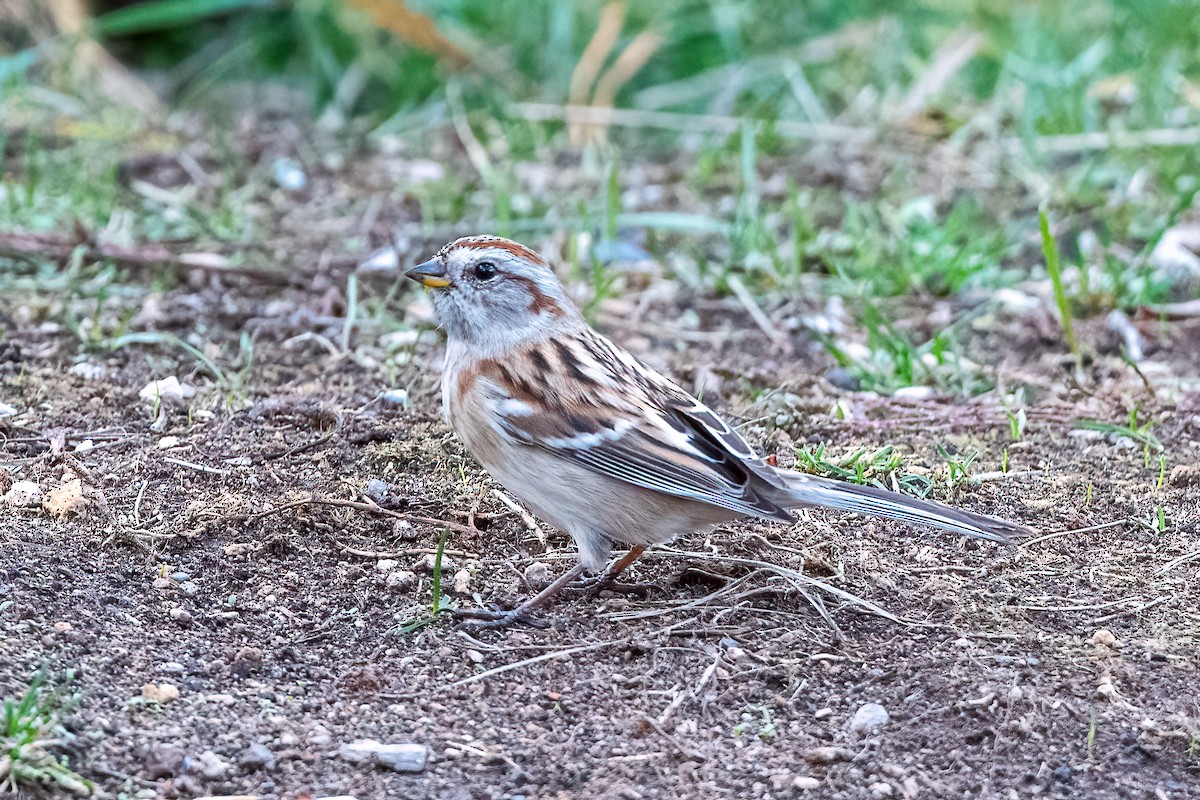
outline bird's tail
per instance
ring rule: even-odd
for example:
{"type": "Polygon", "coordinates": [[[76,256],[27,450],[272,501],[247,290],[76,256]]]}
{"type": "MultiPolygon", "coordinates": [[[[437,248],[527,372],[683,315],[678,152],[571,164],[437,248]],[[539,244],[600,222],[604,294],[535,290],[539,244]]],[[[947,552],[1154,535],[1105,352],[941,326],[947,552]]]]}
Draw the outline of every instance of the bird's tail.
{"type": "Polygon", "coordinates": [[[974,537],[1007,543],[1032,535],[1033,531],[1023,526],[984,515],[957,509],[938,503],[871,486],[859,485],[780,469],[775,471],[786,487],[787,496],[779,501],[781,505],[794,508],[810,506],[822,506],[917,524],[923,524],[974,537]]]}

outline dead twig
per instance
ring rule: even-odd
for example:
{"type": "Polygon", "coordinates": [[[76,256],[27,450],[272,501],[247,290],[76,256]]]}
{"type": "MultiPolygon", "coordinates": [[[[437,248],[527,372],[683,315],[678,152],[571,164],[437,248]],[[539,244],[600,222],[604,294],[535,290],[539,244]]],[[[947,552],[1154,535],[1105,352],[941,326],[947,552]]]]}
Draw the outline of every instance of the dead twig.
{"type": "Polygon", "coordinates": [[[181,271],[199,270],[211,273],[241,276],[265,282],[285,284],[292,280],[287,274],[279,271],[232,265],[224,255],[205,252],[175,253],[159,242],[142,242],[130,247],[92,239],[82,230],[74,238],[48,233],[16,232],[0,232],[0,254],[11,257],[26,258],[47,258],[64,262],[81,249],[88,260],[109,260],[132,266],[166,266],[181,271]]]}
{"type": "Polygon", "coordinates": [[[559,658],[566,658],[579,653],[588,652],[612,646],[625,645],[631,644],[629,639],[616,639],[557,650],[487,670],[449,684],[446,688],[454,688],[476,682],[506,672],[525,667],[548,660],[559,658]]]}

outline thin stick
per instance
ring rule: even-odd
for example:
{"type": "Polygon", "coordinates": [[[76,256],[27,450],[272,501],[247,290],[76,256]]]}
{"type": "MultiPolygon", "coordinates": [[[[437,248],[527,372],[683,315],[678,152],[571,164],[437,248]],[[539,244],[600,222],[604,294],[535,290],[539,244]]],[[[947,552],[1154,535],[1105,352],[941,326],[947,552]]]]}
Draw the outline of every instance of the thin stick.
{"type": "Polygon", "coordinates": [[[631,641],[626,639],[610,640],[546,653],[516,662],[490,669],[467,678],[462,679],[451,684],[447,688],[454,688],[472,683],[506,672],[551,659],[569,657],[576,654],[596,650],[615,645],[627,645],[631,641]]]}
{"type": "Polygon", "coordinates": [[[230,474],[230,470],[221,469],[182,460],[169,457],[164,457],[164,461],[189,469],[199,472],[222,476],[230,474]]]}
{"type": "Polygon", "coordinates": [[[1019,543],[1018,547],[1024,548],[1049,540],[1076,533],[1083,533],[1115,527],[1121,526],[1133,521],[1131,517],[1125,519],[1082,528],[1065,530],[1051,533],[1019,543]]]}
{"type": "Polygon", "coordinates": [[[1093,620],[1093,624],[1104,623],[1125,615],[1135,613],[1139,613],[1162,603],[1169,599],[1171,596],[1163,595],[1137,606],[1126,609],[1099,617],[1093,620]]]}
{"type": "Polygon", "coordinates": [[[792,350],[790,342],[773,324],[737,275],[730,274],[727,279],[727,283],[735,296],[750,315],[752,319],[777,348],[787,353],[792,350]]]}

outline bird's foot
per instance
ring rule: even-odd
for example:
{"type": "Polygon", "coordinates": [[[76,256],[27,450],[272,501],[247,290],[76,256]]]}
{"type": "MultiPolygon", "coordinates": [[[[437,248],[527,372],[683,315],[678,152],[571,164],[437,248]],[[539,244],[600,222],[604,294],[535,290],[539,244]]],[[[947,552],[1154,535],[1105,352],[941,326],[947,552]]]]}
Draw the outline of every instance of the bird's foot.
{"type": "Polygon", "coordinates": [[[460,620],[456,627],[461,629],[484,630],[495,630],[507,628],[516,624],[524,624],[532,627],[543,628],[549,627],[549,623],[539,618],[535,612],[535,608],[527,608],[525,603],[512,609],[506,610],[478,609],[455,609],[452,613],[456,620],[460,620]]]}

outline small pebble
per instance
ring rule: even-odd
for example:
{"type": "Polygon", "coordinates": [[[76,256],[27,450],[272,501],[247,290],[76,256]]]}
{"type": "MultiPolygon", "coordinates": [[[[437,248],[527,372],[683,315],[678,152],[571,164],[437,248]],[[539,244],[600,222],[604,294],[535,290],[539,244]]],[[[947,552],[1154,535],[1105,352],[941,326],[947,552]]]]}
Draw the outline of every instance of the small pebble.
{"type": "Polygon", "coordinates": [[[1090,642],[1095,645],[1100,645],[1111,648],[1116,646],[1118,640],[1111,631],[1104,628],[1095,631],[1090,638],[1090,642]]]}
{"type": "Polygon", "coordinates": [[[379,502],[385,497],[390,488],[388,483],[379,479],[373,479],[367,483],[364,493],[374,501],[379,502]]]}
{"type": "Polygon", "coordinates": [[[230,765],[228,761],[211,751],[206,751],[199,756],[195,763],[200,774],[209,779],[217,779],[226,775],[230,769],[230,765]]]}
{"type": "Polygon", "coordinates": [[[792,788],[797,791],[802,792],[810,791],[820,788],[821,783],[817,778],[810,776],[797,776],[792,783],[792,788]]]}
{"type": "Polygon", "coordinates": [[[375,569],[381,573],[389,573],[399,567],[399,561],[392,559],[381,559],[376,562],[375,569]]]}
{"type": "Polygon", "coordinates": [[[891,797],[894,791],[892,786],[885,782],[877,782],[870,785],[868,788],[873,798],[884,798],[891,797]]]}
{"type": "Polygon", "coordinates": [[[388,573],[385,583],[388,589],[395,591],[406,591],[412,588],[416,582],[416,576],[412,571],[406,570],[400,570],[388,573]]]}
{"type": "Polygon", "coordinates": [[[87,380],[91,381],[100,379],[104,377],[107,371],[104,365],[83,362],[72,366],[69,371],[72,374],[87,380]]]}
{"type": "Polygon", "coordinates": [[[890,716],[884,707],[877,703],[866,703],[858,708],[852,717],[849,724],[850,729],[855,732],[864,733],[877,729],[890,722],[890,716]]]}
{"type": "Polygon", "coordinates": [[[456,572],[454,578],[454,589],[455,593],[465,595],[471,593],[471,585],[472,575],[468,569],[464,568],[456,572]]]}
{"type": "Polygon", "coordinates": [[[473,663],[480,664],[484,661],[484,657],[482,653],[473,649],[467,649],[466,654],[467,658],[473,663]]]}
{"type": "Polygon", "coordinates": [[[172,607],[168,613],[171,619],[183,625],[189,624],[192,620],[192,614],[185,609],[180,607],[172,607]]]}
{"type": "Polygon", "coordinates": [[[164,705],[178,699],[180,693],[178,687],[173,684],[164,682],[157,684],[144,684],[141,690],[141,695],[144,700],[164,705]]]}
{"type": "Polygon", "coordinates": [[[187,581],[180,584],[178,588],[181,593],[189,597],[194,597],[199,594],[200,589],[199,585],[192,581],[187,581]]]}
{"type": "Polygon", "coordinates": [[[248,769],[263,769],[270,770],[274,768],[276,761],[275,757],[271,750],[261,743],[255,742],[248,746],[239,757],[239,764],[248,769]]]}
{"type": "Polygon", "coordinates": [[[375,740],[366,739],[339,745],[338,753],[341,758],[352,763],[358,763],[369,760],[382,767],[398,772],[423,772],[428,756],[427,748],[423,745],[410,743],[396,744],[383,744],[375,740]]]}
{"type": "Polygon", "coordinates": [[[546,563],[534,561],[525,568],[523,575],[526,581],[532,586],[538,587],[549,583],[550,577],[549,567],[546,563]]]}
{"type": "Polygon", "coordinates": [[[830,746],[824,746],[811,749],[804,754],[804,759],[810,763],[817,764],[826,764],[835,763],[841,761],[850,761],[855,754],[847,749],[830,746]]]}
{"type": "Polygon", "coordinates": [[[31,481],[18,481],[13,483],[4,497],[4,501],[10,506],[17,508],[23,508],[36,507],[42,505],[43,494],[39,485],[31,481]]]}

